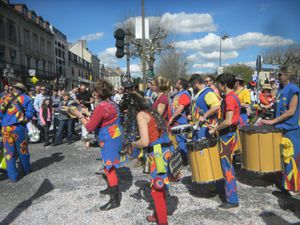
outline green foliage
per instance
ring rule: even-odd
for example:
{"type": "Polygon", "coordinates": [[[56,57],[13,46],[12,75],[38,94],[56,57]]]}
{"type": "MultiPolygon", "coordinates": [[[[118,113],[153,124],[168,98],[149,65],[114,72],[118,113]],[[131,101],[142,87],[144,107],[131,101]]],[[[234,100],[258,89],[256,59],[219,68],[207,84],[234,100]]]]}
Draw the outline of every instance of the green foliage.
{"type": "Polygon", "coordinates": [[[244,64],[235,64],[233,65],[229,65],[231,66],[224,67],[224,72],[242,76],[244,78],[245,84],[252,80],[252,76],[254,72],[254,68],[253,70],[251,67],[244,64]]]}

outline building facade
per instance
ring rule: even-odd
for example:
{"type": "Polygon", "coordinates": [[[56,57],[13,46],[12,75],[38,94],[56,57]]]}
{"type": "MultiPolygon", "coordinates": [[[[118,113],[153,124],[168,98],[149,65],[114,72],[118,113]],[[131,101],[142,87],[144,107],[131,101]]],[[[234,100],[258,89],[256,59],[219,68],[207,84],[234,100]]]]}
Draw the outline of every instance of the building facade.
{"type": "Polygon", "coordinates": [[[78,56],[82,59],[87,62],[91,65],[91,68],[88,74],[84,74],[84,79],[85,79],[89,80],[91,85],[95,84],[94,83],[100,76],[99,70],[100,66],[100,61],[98,57],[92,54],[90,50],[87,47],[87,42],[84,40],[79,40],[79,41],[69,46],[69,51],[78,56]]]}
{"type": "Polygon", "coordinates": [[[121,79],[121,78],[124,74],[124,72],[119,68],[114,68],[106,67],[102,66],[101,69],[101,74],[102,78],[110,82],[114,87],[114,88],[118,88],[122,86],[121,79]]]}
{"type": "Polygon", "coordinates": [[[54,37],[55,58],[55,62],[56,82],[57,86],[64,88],[66,87],[69,80],[69,76],[66,75],[68,74],[69,56],[68,47],[67,36],[60,31],[56,28],[51,26],[52,31],[53,29],[54,37]]]}
{"type": "Polygon", "coordinates": [[[37,15],[34,11],[30,11],[25,4],[9,4],[9,1],[0,0],[0,76],[3,83],[8,83],[15,79],[19,80],[27,84],[30,84],[29,70],[34,71],[30,74],[37,77],[41,81],[48,82],[56,78],[56,74],[54,68],[55,61],[54,48],[54,33],[51,31],[49,22],[44,20],[42,17],[37,15]]]}

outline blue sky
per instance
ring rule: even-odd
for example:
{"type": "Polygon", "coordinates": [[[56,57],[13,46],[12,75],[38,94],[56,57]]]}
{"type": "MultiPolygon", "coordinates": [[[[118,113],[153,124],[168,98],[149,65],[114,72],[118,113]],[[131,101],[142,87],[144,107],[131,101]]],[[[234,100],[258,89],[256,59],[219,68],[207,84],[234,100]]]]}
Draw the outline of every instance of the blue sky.
{"type": "MultiPolygon", "coordinates": [[[[145,0],[146,16],[160,16],[170,31],[175,48],[183,52],[188,59],[190,72],[200,72],[213,71],[218,66],[219,36],[221,32],[226,31],[231,37],[223,42],[223,58],[222,62],[224,65],[243,62],[253,65],[257,55],[268,47],[273,47],[278,45],[285,46],[300,42],[300,31],[299,27],[300,15],[300,1],[295,0],[190,0],[145,0]]],[[[114,56],[114,43],[113,32],[115,28],[115,24],[124,20],[131,16],[139,16],[141,9],[141,0],[117,0],[103,1],[89,0],[84,1],[76,0],[25,0],[19,1],[11,0],[10,3],[25,3],[29,9],[33,10],[67,35],[69,41],[75,41],[83,38],[88,40],[88,45],[93,53],[99,55],[101,62],[107,65],[125,67],[125,59],[117,60],[114,56]]],[[[134,60],[131,71],[138,73],[140,69],[139,60],[134,60]]]]}

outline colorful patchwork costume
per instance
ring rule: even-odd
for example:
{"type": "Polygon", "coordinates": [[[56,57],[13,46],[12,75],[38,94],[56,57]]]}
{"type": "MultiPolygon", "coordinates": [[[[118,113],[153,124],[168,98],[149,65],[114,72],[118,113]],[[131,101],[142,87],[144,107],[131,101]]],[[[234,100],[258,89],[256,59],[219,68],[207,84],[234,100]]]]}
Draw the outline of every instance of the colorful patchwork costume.
{"type": "MultiPolygon", "coordinates": [[[[185,106],[183,112],[179,116],[174,119],[174,125],[179,125],[188,124],[188,122],[187,118],[189,111],[188,113],[189,104],[190,106],[191,97],[188,91],[184,90],[175,95],[172,102],[171,102],[170,106],[169,119],[174,114],[177,108],[181,105],[185,106]]],[[[176,135],[176,138],[180,151],[186,155],[187,155],[187,149],[186,145],[187,139],[186,135],[182,134],[180,135],[176,135]]]]}
{"type": "Polygon", "coordinates": [[[223,173],[225,180],[225,190],[227,202],[233,204],[238,204],[238,199],[236,181],[234,168],[232,164],[233,156],[238,144],[237,126],[240,114],[240,103],[238,97],[233,91],[227,94],[222,104],[222,113],[224,113],[223,118],[225,121],[226,117],[226,112],[231,111],[233,112],[232,124],[231,126],[220,131],[220,150],[221,164],[223,173]]]}
{"type": "MultiPolygon", "coordinates": [[[[199,91],[195,96],[192,102],[192,118],[195,123],[199,121],[200,116],[203,116],[211,107],[220,106],[220,102],[217,96],[213,90],[214,89],[208,88],[210,87],[205,87],[204,89],[199,91]]],[[[204,124],[199,130],[195,130],[193,133],[193,140],[198,140],[202,138],[210,138],[210,136],[208,130],[207,124],[204,124]]],[[[208,119],[209,120],[209,124],[216,124],[218,117],[218,113],[216,113],[216,114],[206,119],[208,119]]]]}
{"type": "Polygon", "coordinates": [[[280,123],[276,124],[276,128],[283,129],[283,138],[282,143],[283,149],[284,165],[283,178],[282,182],[283,186],[286,190],[293,191],[300,191],[300,129],[299,125],[300,107],[300,97],[299,99],[300,90],[298,86],[293,83],[289,83],[284,87],[278,90],[276,101],[276,117],[278,117],[284,113],[288,108],[289,110],[290,102],[295,94],[298,98],[298,103],[295,114],[288,119],[280,123]]]}
{"type": "MultiPolygon", "coordinates": [[[[240,90],[240,91],[235,94],[237,94],[241,104],[251,104],[251,98],[250,91],[246,88],[245,87],[240,90]]],[[[248,124],[248,117],[247,110],[245,108],[241,108],[240,117],[239,123],[240,127],[243,126],[247,126],[248,124]]]]}
{"type": "Polygon", "coordinates": [[[30,97],[23,93],[17,91],[13,94],[17,96],[16,98],[11,95],[7,94],[1,98],[1,105],[0,116],[2,128],[2,132],[4,151],[4,155],[6,160],[8,177],[13,181],[17,181],[19,176],[16,166],[16,159],[19,158],[21,163],[22,168],[25,174],[28,174],[30,171],[30,156],[28,150],[28,146],[26,136],[27,131],[25,126],[27,121],[32,118],[34,114],[34,109],[30,97]],[[6,106],[11,103],[6,112],[5,113],[6,106]]]}

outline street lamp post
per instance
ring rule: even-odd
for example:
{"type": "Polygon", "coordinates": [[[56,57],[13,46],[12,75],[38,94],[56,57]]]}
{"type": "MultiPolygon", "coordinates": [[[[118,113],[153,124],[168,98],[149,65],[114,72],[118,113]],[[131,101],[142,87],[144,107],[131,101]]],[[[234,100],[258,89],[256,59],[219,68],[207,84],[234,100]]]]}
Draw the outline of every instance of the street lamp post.
{"type": "Polygon", "coordinates": [[[219,63],[219,67],[221,67],[221,63],[222,55],[221,56],[222,52],[222,40],[224,40],[230,37],[229,36],[227,33],[222,32],[220,36],[220,48],[219,63]]]}

